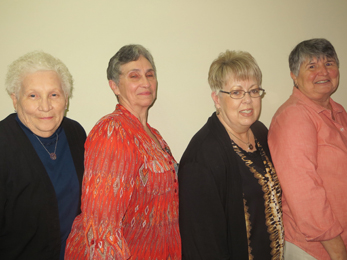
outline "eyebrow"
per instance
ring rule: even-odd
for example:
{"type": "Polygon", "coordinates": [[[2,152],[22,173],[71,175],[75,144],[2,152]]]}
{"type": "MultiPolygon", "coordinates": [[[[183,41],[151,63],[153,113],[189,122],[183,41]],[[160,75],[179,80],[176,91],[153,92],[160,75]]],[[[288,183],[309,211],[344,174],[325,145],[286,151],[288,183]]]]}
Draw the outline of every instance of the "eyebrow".
{"type": "MultiPolygon", "coordinates": [[[[243,87],[242,85],[234,85],[232,86],[231,87],[231,88],[236,87],[244,88],[243,87]]],[[[251,88],[255,86],[259,87],[257,83],[254,84],[249,87],[251,88]]]]}
{"type": "MultiPolygon", "coordinates": [[[[142,70],[138,69],[131,69],[133,70],[129,70],[128,73],[131,72],[136,71],[134,72],[139,72],[142,70]]],[[[154,73],[154,69],[149,69],[144,73],[151,72],[153,71],[154,73]]]]}

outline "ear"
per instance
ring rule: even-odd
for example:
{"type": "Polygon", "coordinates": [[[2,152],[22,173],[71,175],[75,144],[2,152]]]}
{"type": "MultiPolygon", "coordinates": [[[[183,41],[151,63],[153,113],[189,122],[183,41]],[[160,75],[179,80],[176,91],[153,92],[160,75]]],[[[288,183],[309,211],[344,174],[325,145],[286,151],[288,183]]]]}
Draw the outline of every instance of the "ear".
{"type": "Polygon", "coordinates": [[[116,83],[112,80],[109,80],[109,85],[111,89],[114,93],[115,95],[119,95],[120,93],[119,88],[116,83]]]}
{"type": "Polygon", "coordinates": [[[13,102],[14,109],[17,110],[17,104],[18,100],[15,93],[12,93],[11,96],[11,98],[13,102]]]}
{"type": "Polygon", "coordinates": [[[220,102],[219,97],[214,90],[211,94],[211,96],[214,102],[216,109],[219,109],[220,107],[220,102]]]}
{"type": "Polygon", "coordinates": [[[295,85],[297,85],[296,79],[298,78],[293,74],[295,73],[291,72],[290,71],[290,75],[293,80],[295,85]]]}
{"type": "Polygon", "coordinates": [[[65,99],[66,97],[65,105],[65,109],[67,109],[69,101],[69,97],[66,93],[65,99]]]}

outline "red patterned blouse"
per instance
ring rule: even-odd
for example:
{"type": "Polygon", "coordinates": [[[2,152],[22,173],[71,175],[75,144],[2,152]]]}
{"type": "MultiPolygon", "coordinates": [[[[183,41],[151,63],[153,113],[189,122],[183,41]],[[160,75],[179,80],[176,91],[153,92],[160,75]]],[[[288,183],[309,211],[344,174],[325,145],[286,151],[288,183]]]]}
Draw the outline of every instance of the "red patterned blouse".
{"type": "Polygon", "coordinates": [[[176,163],[167,144],[160,135],[158,131],[148,126],[152,132],[156,136],[162,147],[158,146],[147,134],[138,119],[120,105],[117,105],[116,110],[99,120],[88,136],[85,146],[85,171],[82,188],[82,213],[76,217],[66,244],[65,260],[88,259],[159,259],[181,259],[181,242],[178,221],[178,188],[177,175],[175,167],[176,163]]]}

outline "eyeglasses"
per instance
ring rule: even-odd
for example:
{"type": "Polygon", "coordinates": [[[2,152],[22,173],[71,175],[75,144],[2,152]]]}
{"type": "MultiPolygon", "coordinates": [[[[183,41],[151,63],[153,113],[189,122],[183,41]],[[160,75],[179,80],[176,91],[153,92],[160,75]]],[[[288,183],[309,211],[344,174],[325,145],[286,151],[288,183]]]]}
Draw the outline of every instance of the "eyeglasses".
{"type": "Polygon", "coordinates": [[[245,95],[247,93],[249,94],[251,98],[255,98],[263,96],[264,93],[265,95],[265,90],[260,88],[255,88],[257,89],[253,89],[247,92],[243,90],[233,90],[229,92],[221,90],[219,91],[226,94],[229,94],[230,97],[234,99],[242,99],[245,95]]]}

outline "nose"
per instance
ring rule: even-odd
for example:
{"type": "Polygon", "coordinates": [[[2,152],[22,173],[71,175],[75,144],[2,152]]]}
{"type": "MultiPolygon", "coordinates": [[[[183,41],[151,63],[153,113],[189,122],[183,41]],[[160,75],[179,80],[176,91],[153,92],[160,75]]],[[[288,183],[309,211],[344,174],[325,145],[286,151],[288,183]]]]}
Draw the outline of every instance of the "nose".
{"type": "Polygon", "coordinates": [[[141,85],[144,87],[149,87],[150,85],[151,84],[149,79],[145,76],[144,75],[141,79],[141,85]]]}
{"type": "Polygon", "coordinates": [[[39,109],[42,111],[47,112],[51,110],[52,109],[51,100],[50,102],[49,98],[42,98],[40,102],[39,109]]]}
{"type": "Polygon", "coordinates": [[[252,99],[250,95],[250,92],[245,92],[245,94],[243,98],[242,97],[242,101],[245,103],[249,103],[252,102],[252,99]]]}
{"type": "Polygon", "coordinates": [[[322,64],[319,68],[320,68],[319,73],[322,75],[327,75],[328,74],[328,70],[326,66],[324,65],[326,64],[322,64]]]}

